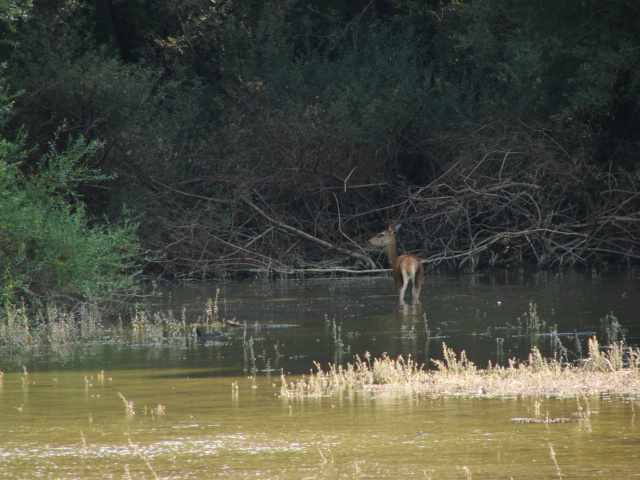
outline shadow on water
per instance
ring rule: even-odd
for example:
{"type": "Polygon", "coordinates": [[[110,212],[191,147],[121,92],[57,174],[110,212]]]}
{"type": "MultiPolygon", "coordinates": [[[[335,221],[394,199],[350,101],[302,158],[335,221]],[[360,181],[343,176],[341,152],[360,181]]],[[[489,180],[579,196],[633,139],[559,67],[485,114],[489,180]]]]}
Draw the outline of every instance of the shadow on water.
{"type": "Polygon", "coordinates": [[[420,304],[399,304],[389,277],[316,279],[192,286],[168,289],[153,308],[183,312],[189,322],[200,322],[209,299],[218,297],[218,315],[241,326],[223,326],[221,335],[181,347],[100,345],[72,348],[63,355],[38,351],[25,358],[0,356],[0,414],[4,436],[0,440],[1,478],[228,478],[232,479],[475,478],[637,478],[639,431],[635,420],[640,398],[593,397],[565,400],[538,397],[498,399],[425,398],[420,396],[356,391],[324,398],[280,398],[281,371],[291,378],[315,370],[314,363],[349,363],[357,356],[408,355],[429,366],[429,358],[442,358],[442,341],[480,366],[526,357],[534,344],[546,354],[566,355],[570,359],[585,353],[586,340],[594,331],[603,344],[617,335],[637,346],[639,334],[640,281],[634,271],[597,277],[572,273],[556,274],[519,271],[490,275],[426,277],[420,304]],[[517,423],[514,418],[579,418],[566,423],[517,423]]]}

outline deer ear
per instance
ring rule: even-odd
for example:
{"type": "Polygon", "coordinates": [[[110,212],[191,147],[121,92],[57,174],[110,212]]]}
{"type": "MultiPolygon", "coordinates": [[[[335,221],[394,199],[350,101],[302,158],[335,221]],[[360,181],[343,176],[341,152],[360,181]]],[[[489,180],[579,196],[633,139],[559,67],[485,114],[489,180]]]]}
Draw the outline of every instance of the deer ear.
{"type": "Polygon", "coordinates": [[[393,230],[396,231],[398,231],[401,225],[402,224],[392,224],[392,226],[394,226],[393,230]]]}

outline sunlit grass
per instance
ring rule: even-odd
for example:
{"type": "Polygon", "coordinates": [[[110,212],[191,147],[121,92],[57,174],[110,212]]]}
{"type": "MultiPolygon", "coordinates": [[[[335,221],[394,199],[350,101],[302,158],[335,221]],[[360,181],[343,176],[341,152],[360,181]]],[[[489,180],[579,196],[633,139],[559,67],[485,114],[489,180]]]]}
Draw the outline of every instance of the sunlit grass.
{"type": "Polygon", "coordinates": [[[317,363],[315,372],[290,382],[283,374],[280,395],[285,398],[329,396],[356,391],[367,391],[379,393],[421,395],[433,397],[480,397],[497,398],[541,396],[546,397],[573,398],[603,393],[625,395],[640,395],[640,349],[613,344],[607,349],[601,351],[594,336],[589,342],[589,357],[575,365],[562,363],[557,360],[543,357],[535,346],[525,362],[510,361],[507,366],[495,366],[490,363],[486,369],[480,369],[467,359],[464,351],[458,355],[443,343],[444,360],[431,360],[437,369],[430,370],[408,357],[391,358],[385,354],[380,358],[371,358],[368,354],[345,366],[329,364],[325,370],[317,363]]]}

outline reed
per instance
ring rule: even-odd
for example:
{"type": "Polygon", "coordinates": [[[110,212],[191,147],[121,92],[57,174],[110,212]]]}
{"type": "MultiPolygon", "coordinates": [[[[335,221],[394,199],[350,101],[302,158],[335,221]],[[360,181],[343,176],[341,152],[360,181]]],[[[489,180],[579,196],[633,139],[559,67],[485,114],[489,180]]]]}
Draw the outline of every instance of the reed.
{"type": "Polygon", "coordinates": [[[244,371],[249,373],[251,376],[255,376],[257,372],[257,366],[256,364],[257,360],[255,354],[254,345],[254,341],[253,337],[249,337],[249,339],[245,342],[244,355],[244,371]]]}
{"type": "Polygon", "coordinates": [[[467,466],[463,466],[462,469],[465,475],[465,478],[468,480],[472,480],[472,475],[470,470],[467,466]]]}
{"type": "Polygon", "coordinates": [[[537,310],[537,305],[531,301],[529,304],[529,311],[523,315],[524,319],[525,326],[528,333],[533,334],[538,333],[544,329],[546,324],[539,316],[537,310]]]}
{"type": "Polygon", "coordinates": [[[151,414],[152,417],[165,415],[166,411],[166,406],[162,404],[158,403],[157,406],[150,409],[147,409],[146,404],[145,407],[145,415],[147,412],[151,414]]]}
{"type": "Polygon", "coordinates": [[[88,445],[83,431],[81,430],[80,432],[82,444],[82,454],[85,455],[87,454],[88,449],[88,445]]]}
{"type": "MultiPolygon", "coordinates": [[[[306,376],[290,381],[282,374],[280,392],[282,398],[327,396],[360,391],[392,394],[403,393],[433,397],[486,397],[493,398],[532,397],[585,398],[590,395],[606,393],[613,395],[637,395],[640,391],[640,371],[638,367],[639,349],[627,347],[622,353],[625,362],[611,362],[612,355],[619,355],[619,350],[612,349],[603,353],[594,337],[591,342],[590,352],[593,356],[581,365],[572,365],[561,362],[554,358],[544,358],[535,346],[525,362],[510,361],[508,367],[490,365],[485,369],[479,369],[467,359],[464,351],[458,355],[443,343],[444,360],[432,360],[436,370],[427,370],[424,365],[417,364],[410,356],[393,359],[386,355],[373,359],[366,353],[364,361],[357,356],[354,363],[349,363],[344,366],[329,364],[326,370],[316,363],[315,370],[306,376]],[[621,366],[617,369],[613,367],[614,363],[621,366]]],[[[587,408],[582,411],[586,416],[587,408]]]]}
{"type": "Polygon", "coordinates": [[[601,329],[603,330],[605,337],[605,343],[610,344],[615,343],[620,341],[624,341],[625,331],[622,327],[618,320],[612,313],[608,313],[605,317],[601,319],[601,329]]]}
{"type": "Polygon", "coordinates": [[[336,349],[340,349],[344,347],[344,343],[341,337],[341,326],[338,325],[335,319],[332,322],[332,328],[333,342],[336,349]]]}
{"type": "Polygon", "coordinates": [[[118,394],[122,400],[124,404],[126,413],[129,415],[133,415],[136,413],[134,409],[134,405],[133,401],[131,401],[127,400],[125,396],[120,392],[118,392],[118,394]]]}
{"type": "Polygon", "coordinates": [[[424,312],[423,317],[424,335],[427,342],[431,340],[432,337],[430,328],[429,327],[428,321],[426,313],[425,314],[424,312]]]}
{"type": "Polygon", "coordinates": [[[2,321],[0,321],[0,336],[3,340],[5,349],[11,353],[20,352],[29,346],[31,337],[29,325],[30,324],[25,305],[7,305],[2,313],[2,321]]]}
{"type": "Polygon", "coordinates": [[[131,439],[128,439],[130,447],[134,450],[135,454],[141,458],[151,472],[153,476],[156,480],[160,479],[159,478],[150,462],[149,458],[142,452],[138,446],[131,441],[131,439]]]}
{"type": "Polygon", "coordinates": [[[66,349],[75,345],[108,344],[141,344],[178,346],[195,345],[197,341],[194,331],[194,326],[204,324],[212,327],[217,318],[217,304],[210,301],[207,309],[194,325],[188,323],[185,308],[178,317],[171,311],[150,313],[139,305],[135,305],[128,321],[124,320],[121,315],[113,322],[105,320],[99,308],[94,305],[84,305],[72,310],[66,310],[59,306],[53,305],[40,312],[31,313],[22,305],[7,305],[0,312],[0,337],[2,341],[0,348],[3,352],[11,354],[22,354],[49,348],[64,355],[66,349]]]}
{"type": "Polygon", "coordinates": [[[458,359],[453,349],[449,349],[443,341],[443,349],[444,359],[443,361],[437,360],[430,360],[435,364],[439,371],[445,374],[455,374],[459,375],[466,374],[476,374],[475,364],[467,359],[465,351],[462,351],[458,359]]]}
{"type": "Polygon", "coordinates": [[[212,327],[219,323],[219,307],[220,293],[220,289],[216,289],[215,299],[208,299],[207,313],[206,322],[206,327],[212,327]]]}
{"type": "Polygon", "coordinates": [[[588,398],[584,394],[576,398],[577,411],[568,417],[550,417],[548,410],[542,415],[540,410],[541,402],[539,397],[534,397],[533,401],[534,409],[534,417],[516,417],[511,419],[513,422],[518,423],[532,424],[533,423],[540,424],[561,423],[580,422],[587,430],[591,430],[591,411],[588,398]]]}
{"type": "Polygon", "coordinates": [[[363,473],[361,465],[362,465],[366,462],[362,461],[355,460],[354,462],[353,460],[354,472],[354,477],[356,480],[362,478],[363,473]]]}
{"type": "Polygon", "coordinates": [[[563,476],[560,469],[552,443],[549,443],[550,454],[550,458],[551,458],[555,466],[556,472],[559,479],[562,480],[563,476]]]}

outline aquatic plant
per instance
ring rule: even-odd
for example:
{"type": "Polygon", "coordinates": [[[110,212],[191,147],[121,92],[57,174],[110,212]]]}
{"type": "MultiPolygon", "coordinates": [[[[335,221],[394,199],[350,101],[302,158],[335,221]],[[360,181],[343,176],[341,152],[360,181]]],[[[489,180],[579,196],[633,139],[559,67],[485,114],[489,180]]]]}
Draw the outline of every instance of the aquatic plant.
{"type": "Polygon", "coordinates": [[[180,317],[176,317],[172,311],[151,313],[136,305],[128,322],[120,316],[115,322],[105,319],[101,310],[95,305],[86,304],[72,310],[66,310],[56,305],[50,306],[40,312],[32,313],[26,306],[9,304],[0,311],[0,349],[7,353],[25,353],[45,348],[53,348],[58,350],[75,345],[100,344],[110,343],[115,344],[190,345],[197,343],[193,325],[187,320],[186,311],[182,310],[180,317]]]}
{"type": "Polygon", "coordinates": [[[529,311],[523,315],[526,328],[527,332],[531,334],[536,334],[543,330],[545,326],[545,322],[539,317],[537,310],[537,305],[531,301],[529,304],[529,311]]]}
{"type": "Polygon", "coordinates": [[[476,370],[473,362],[469,361],[466,356],[466,352],[462,351],[458,360],[453,349],[448,348],[443,341],[443,347],[444,361],[431,359],[431,361],[437,366],[438,370],[446,374],[456,374],[460,375],[465,374],[475,374],[476,370]]]}
{"type": "MultiPolygon", "coordinates": [[[[159,478],[152,465],[151,465],[149,457],[143,453],[137,444],[133,443],[131,439],[128,439],[129,444],[132,449],[137,456],[141,458],[151,472],[154,478],[158,480],[159,478]]],[[[128,478],[132,478],[128,469],[126,470],[128,478]]]]}
{"type": "Polygon", "coordinates": [[[133,333],[137,342],[141,343],[164,344],[176,344],[184,342],[185,338],[193,337],[192,327],[188,326],[184,309],[180,319],[175,317],[172,310],[165,312],[157,312],[150,314],[137,306],[131,321],[131,325],[133,333]]]}
{"type": "Polygon", "coordinates": [[[257,367],[256,363],[257,361],[254,348],[254,341],[253,337],[249,337],[249,339],[245,342],[244,347],[244,362],[245,366],[244,368],[245,372],[249,371],[251,376],[255,378],[257,371],[257,367]]]}
{"type": "Polygon", "coordinates": [[[148,409],[146,405],[145,406],[144,410],[145,414],[150,413],[152,417],[158,416],[165,415],[166,411],[166,406],[158,402],[157,406],[152,408],[148,409]]]}
{"type": "Polygon", "coordinates": [[[549,443],[550,453],[550,457],[552,460],[555,466],[556,472],[558,476],[559,480],[563,478],[563,476],[560,469],[552,443],[549,443]]]}
{"type": "Polygon", "coordinates": [[[337,323],[334,317],[331,322],[332,328],[333,342],[334,346],[336,349],[340,349],[344,347],[344,343],[341,337],[341,326],[337,324],[337,323]]]}
{"type": "Polygon", "coordinates": [[[606,343],[611,344],[616,342],[625,341],[625,331],[613,313],[608,313],[605,317],[600,320],[602,330],[604,334],[606,343]]]}
{"type": "Polygon", "coordinates": [[[216,289],[215,299],[208,298],[207,303],[205,322],[204,326],[210,329],[214,326],[219,324],[219,309],[220,289],[216,289]]]}
{"type": "Polygon", "coordinates": [[[411,393],[435,397],[443,396],[462,397],[490,397],[494,398],[539,396],[569,398],[602,393],[626,395],[640,395],[640,349],[629,347],[610,348],[603,352],[597,345],[595,336],[590,342],[590,357],[578,365],[567,364],[555,358],[544,358],[535,346],[525,362],[510,361],[508,367],[495,366],[490,363],[486,369],[479,369],[467,359],[463,351],[459,356],[443,342],[444,360],[432,360],[437,370],[428,370],[414,362],[410,357],[391,358],[387,355],[373,359],[367,354],[364,361],[357,356],[355,363],[344,366],[330,364],[326,370],[316,363],[316,371],[291,382],[283,375],[280,392],[282,398],[325,396],[361,390],[381,394],[411,393]]]}
{"type": "Polygon", "coordinates": [[[0,320],[0,338],[2,339],[5,349],[12,353],[26,348],[30,343],[30,339],[29,322],[24,305],[7,305],[2,312],[0,320]]]}
{"type": "Polygon", "coordinates": [[[134,408],[134,404],[133,401],[131,401],[127,400],[125,396],[120,392],[118,392],[118,394],[122,400],[124,404],[126,413],[129,415],[133,415],[136,413],[134,408]]]}

